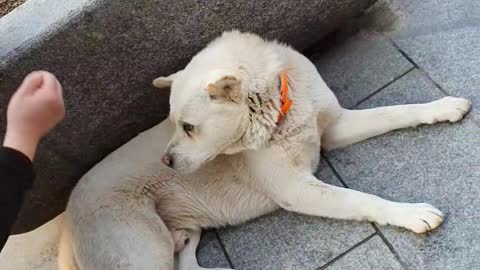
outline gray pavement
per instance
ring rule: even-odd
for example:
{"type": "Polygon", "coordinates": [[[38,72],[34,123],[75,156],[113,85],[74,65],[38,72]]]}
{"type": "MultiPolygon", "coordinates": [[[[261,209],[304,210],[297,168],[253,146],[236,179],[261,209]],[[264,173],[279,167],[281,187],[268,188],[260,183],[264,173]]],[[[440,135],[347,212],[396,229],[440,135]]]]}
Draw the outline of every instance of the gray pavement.
{"type": "Polygon", "coordinates": [[[386,105],[426,102],[448,95],[467,97],[473,101],[473,109],[463,122],[452,124],[447,123],[401,130],[341,149],[325,153],[317,175],[323,180],[329,183],[379,195],[397,201],[424,201],[439,207],[446,215],[445,223],[437,230],[427,235],[416,235],[403,229],[391,227],[379,227],[366,223],[350,222],[308,217],[281,211],[240,226],[207,233],[199,250],[200,263],[206,267],[234,267],[238,269],[297,269],[301,270],[328,269],[423,269],[427,270],[450,269],[461,270],[480,269],[480,123],[480,112],[477,108],[480,101],[480,1],[458,0],[404,0],[396,2],[402,17],[401,27],[389,32],[376,32],[369,27],[326,50],[315,53],[310,57],[327,83],[337,95],[342,105],[349,108],[368,108],[386,105]]]}

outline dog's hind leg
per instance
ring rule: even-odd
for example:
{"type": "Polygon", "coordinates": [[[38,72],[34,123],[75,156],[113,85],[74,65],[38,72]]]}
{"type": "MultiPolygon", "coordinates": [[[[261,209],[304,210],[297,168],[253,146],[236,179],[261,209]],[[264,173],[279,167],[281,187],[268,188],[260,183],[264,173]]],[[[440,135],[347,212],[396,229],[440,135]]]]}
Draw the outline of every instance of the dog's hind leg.
{"type": "Polygon", "coordinates": [[[201,231],[189,231],[189,240],[186,245],[184,249],[178,254],[179,258],[178,270],[228,270],[224,268],[203,268],[199,266],[197,261],[196,254],[196,250],[201,238],[201,231]]]}
{"type": "Polygon", "coordinates": [[[77,265],[80,270],[112,270],[116,269],[129,270],[174,270],[174,245],[170,231],[156,212],[152,203],[147,200],[141,201],[123,202],[113,206],[99,209],[92,215],[88,216],[84,215],[80,216],[75,212],[77,218],[73,218],[71,224],[75,224],[72,229],[73,247],[77,265]]]}
{"type": "Polygon", "coordinates": [[[333,122],[324,132],[322,136],[322,147],[327,150],[343,147],[363,140],[386,133],[393,130],[417,126],[421,124],[431,124],[445,121],[456,122],[462,119],[465,114],[470,110],[471,102],[462,98],[447,97],[425,104],[419,104],[401,105],[381,107],[361,110],[351,110],[343,109],[340,117],[333,122]]]}

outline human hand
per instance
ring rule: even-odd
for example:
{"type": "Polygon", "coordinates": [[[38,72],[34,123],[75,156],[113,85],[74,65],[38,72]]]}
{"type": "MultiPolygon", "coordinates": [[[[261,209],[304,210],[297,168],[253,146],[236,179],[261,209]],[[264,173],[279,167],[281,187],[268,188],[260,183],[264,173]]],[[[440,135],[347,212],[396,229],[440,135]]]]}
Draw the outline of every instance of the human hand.
{"type": "Polygon", "coordinates": [[[3,145],[20,151],[33,160],[39,140],[51,129],[64,118],[65,110],[61,85],[54,75],[45,71],[35,71],[28,75],[12,97],[9,103],[7,111],[7,126],[6,133],[3,145]]]}

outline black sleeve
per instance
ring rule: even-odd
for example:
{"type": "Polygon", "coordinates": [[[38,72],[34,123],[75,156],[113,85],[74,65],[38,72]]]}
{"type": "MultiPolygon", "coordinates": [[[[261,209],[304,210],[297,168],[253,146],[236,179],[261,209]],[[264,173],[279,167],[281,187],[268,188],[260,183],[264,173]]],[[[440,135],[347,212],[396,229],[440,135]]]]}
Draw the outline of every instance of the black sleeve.
{"type": "Polygon", "coordinates": [[[29,158],[19,151],[6,147],[2,147],[0,150],[0,252],[3,247],[10,233],[11,226],[13,225],[20,209],[24,193],[31,187],[34,177],[34,172],[32,163],[29,158]]]}

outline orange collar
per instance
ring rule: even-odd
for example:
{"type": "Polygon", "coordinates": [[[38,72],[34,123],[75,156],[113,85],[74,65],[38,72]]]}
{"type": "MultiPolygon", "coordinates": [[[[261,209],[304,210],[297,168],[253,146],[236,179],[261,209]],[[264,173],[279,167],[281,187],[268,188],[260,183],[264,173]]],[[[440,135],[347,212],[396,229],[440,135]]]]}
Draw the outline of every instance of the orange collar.
{"type": "Polygon", "coordinates": [[[288,112],[292,105],[292,101],[288,96],[288,92],[289,88],[287,74],[285,70],[284,69],[281,73],[280,78],[281,82],[280,97],[280,113],[278,118],[278,122],[284,118],[287,112],[288,112]]]}

